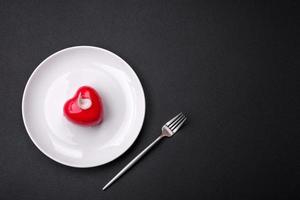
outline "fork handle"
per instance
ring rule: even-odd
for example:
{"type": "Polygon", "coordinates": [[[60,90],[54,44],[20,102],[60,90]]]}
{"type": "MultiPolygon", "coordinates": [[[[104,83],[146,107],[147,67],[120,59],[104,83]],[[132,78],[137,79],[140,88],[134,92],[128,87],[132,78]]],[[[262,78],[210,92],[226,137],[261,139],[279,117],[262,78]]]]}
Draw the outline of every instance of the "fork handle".
{"type": "Polygon", "coordinates": [[[141,158],[159,141],[165,136],[161,135],[149,145],[140,153],[131,161],[116,175],[101,189],[104,190],[107,188],[121,176],[128,170],[141,158]]]}

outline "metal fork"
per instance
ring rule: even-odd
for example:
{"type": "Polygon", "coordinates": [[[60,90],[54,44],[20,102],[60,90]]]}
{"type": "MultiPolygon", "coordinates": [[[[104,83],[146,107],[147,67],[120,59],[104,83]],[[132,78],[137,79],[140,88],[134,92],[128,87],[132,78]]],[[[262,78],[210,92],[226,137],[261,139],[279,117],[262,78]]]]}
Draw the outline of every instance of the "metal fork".
{"type": "Polygon", "coordinates": [[[162,128],[162,131],[159,137],[155,140],[139,154],[130,162],[114,177],[101,189],[104,190],[107,188],[121,176],[128,170],[144,155],[157,143],[163,138],[166,137],[170,137],[174,135],[184,123],[185,122],[187,118],[186,117],[183,113],[180,113],[166,123],[162,128]]]}

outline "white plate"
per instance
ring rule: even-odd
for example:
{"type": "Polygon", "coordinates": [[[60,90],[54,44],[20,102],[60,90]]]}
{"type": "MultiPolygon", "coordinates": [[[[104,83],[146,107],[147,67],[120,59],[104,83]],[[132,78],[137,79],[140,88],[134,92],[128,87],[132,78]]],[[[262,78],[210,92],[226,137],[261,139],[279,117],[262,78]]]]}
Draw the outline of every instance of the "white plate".
{"type": "Polygon", "coordinates": [[[64,49],[52,55],[42,62],[34,71],[28,81],[24,91],[22,103],[22,110],[23,120],[27,131],[34,144],[46,155],[56,161],[65,165],[76,167],[92,167],[104,164],[113,160],[125,152],[133,143],[137,137],[141,129],[143,123],[145,111],[145,99],[142,86],[136,74],[126,62],[112,52],[100,48],[87,46],[80,46],[64,49]],[[104,120],[100,125],[93,127],[83,127],[69,122],[63,115],[63,106],[66,101],[75,94],[76,89],[84,85],[89,85],[96,89],[102,98],[104,106],[104,120]]]}

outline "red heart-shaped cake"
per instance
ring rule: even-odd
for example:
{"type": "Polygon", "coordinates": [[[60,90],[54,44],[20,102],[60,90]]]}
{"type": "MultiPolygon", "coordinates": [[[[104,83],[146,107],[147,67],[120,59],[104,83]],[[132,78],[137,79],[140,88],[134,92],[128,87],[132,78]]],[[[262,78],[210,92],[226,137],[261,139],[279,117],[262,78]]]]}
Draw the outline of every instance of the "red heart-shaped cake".
{"type": "Polygon", "coordinates": [[[81,86],[77,91],[73,97],[67,101],[64,105],[64,114],[68,120],[69,119],[72,122],[82,125],[91,126],[99,124],[102,121],[103,117],[103,106],[101,98],[96,91],[96,90],[91,87],[87,86],[81,86]]]}

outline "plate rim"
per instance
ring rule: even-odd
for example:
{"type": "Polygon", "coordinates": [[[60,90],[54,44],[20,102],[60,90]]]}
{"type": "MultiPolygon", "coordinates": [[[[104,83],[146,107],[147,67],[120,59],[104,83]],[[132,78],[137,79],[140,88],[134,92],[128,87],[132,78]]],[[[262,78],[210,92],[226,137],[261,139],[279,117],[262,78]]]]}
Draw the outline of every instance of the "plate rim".
{"type": "Polygon", "coordinates": [[[77,168],[89,168],[101,166],[111,162],[115,160],[124,154],[134,143],[137,139],[140,134],[141,131],[144,124],[146,109],[146,100],[143,86],[137,74],[134,70],[126,61],[116,54],[111,51],[108,50],[100,47],[94,46],[84,45],[80,45],[78,46],[73,46],[62,49],[53,53],[47,57],[41,62],[38,65],[33,71],[29,77],[24,88],[22,98],[22,119],[27,133],[31,140],[38,149],[45,155],[49,158],[56,162],[65,166],[67,166],[77,168]],[[112,159],[105,162],[97,163],[91,165],[87,165],[83,166],[71,164],[60,160],[47,153],[37,142],[31,134],[29,130],[28,125],[26,124],[24,107],[25,101],[25,95],[33,78],[44,63],[53,57],[66,51],[74,49],[79,49],[82,48],[94,49],[98,50],[103,51],[111,55],[116,57],[126,64],[133,73],[137,80],[138,85],[140,85],[140,88],[142,93],[143,101],[142,100],[143,113],[141,123],[138,128],[138,133],[132,141],[130,145],[124,149],[124,151],[117,156],[112,159]]]}

